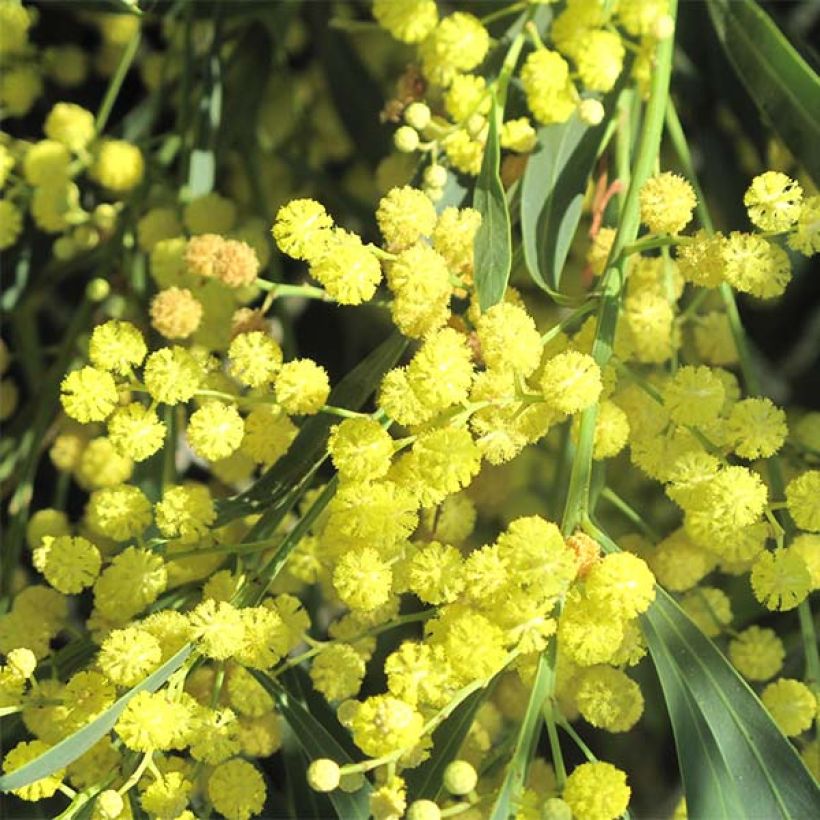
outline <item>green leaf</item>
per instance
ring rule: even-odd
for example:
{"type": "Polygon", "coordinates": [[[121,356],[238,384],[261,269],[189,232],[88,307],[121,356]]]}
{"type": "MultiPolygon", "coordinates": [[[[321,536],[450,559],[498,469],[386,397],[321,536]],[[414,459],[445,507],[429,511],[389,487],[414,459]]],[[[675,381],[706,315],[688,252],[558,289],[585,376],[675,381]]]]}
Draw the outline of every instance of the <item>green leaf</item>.
{"type": "Polygon", "coordinates": [[[180,668],[192,651],[192,644],[187,644],[142,682],[131,689],[98,717],[85,726],[52,747],[46,752],[19,769],[0,777],[0,791],[7,791],[23,787],[49,775],[73,762],[110,731],[132,697],[142,691],[154,692],[161,687],[176,670],[180,668]]]}
{"type": "Polygon", "coordinates": [[[754,807],[755,817],[800,819],[816,815],[820,791],[792,745],[783,735],[756,696],[713,643],[703,634],[665,591],[658,587],[656,600],[643,619],[649,649],[658,673],[671,718],[685,789],[689,816],[693,818],[735,818],[749,816],[749,808],[754,807]]]}
{"type": "Polygon", "coordinates": [[[556,641],[553,639],[548,650],[540,655],[537,669],[526,711],[520,726],[513,754],[490,816],[490,820],[507,820],[515,814],[515,803],[526,780],[527,772],[539,737],[542,720],[542,707],[553,686],[556,641]]]}
{"type": "Polygon", "coordinates": [[[499,109],[493,96],[489,117],[489,129],[482,164],[473,195],[473,207],[481,213],[482,221],[475,237],[474,254],[475,282],[481,309],[486,310],[503,299],[510,273],[512,260],[510,213],[500,175],[500,146],[498,129],[499,109]]]}
{"type": "MultiPolygon", "coordinates": [[[[319,414],[306,421],[286,455],[264,474],[245,492],[219,505],[218,526],[240,516],[264,511],[271,521],[280,522],[309,485],[318,468],[327,457],[326,444],[330,429],[339,419],[325,414],[319,414]]],[[[331,405],[356,410],[363,406],[387,370],[393,367],[407,346],[407,340],[397,333],[392,335],[357,365],[331,392],[328,401],[331,405]]]]}
{"type": "MultiPolygon", "coordinates": [[[[350,764],[354,762],[347,752],[321,723],[295,698],[277,682],[264,673],[250,669],[251,673],[274,699],[280,712],[293,731],[296,738],[310,761],[320,758],[329,758],[342,765],[350,764]]],[[[366,780],[364,786],[355,793],[348,794],[337,789],[328,795],[339,817],[345,820],[366,820],[369,816],[368,796],[371,789],[366,780]]]]}
{"type": "Polygon", "coordinates": [[[432,733],[433,748],[431,756],[419,766],[409,771],[406,776],[408,802],[424,799],[436,801],[442,791],[444,770],[456,756],[475,718],[476,713],[489,693],[491,687],[486,687],[475,692],[465,699],[441,725],[432,733]]]}
{"type": "Polygon", "coordinates": [[[539,127],[537,148],[529,158],[521,183],[521,220],[522,242],[526,264],[533,281],[552,296],[558,295],[563,269],[580,220],[588,182],[606,134],[606,127],[628,71],[625,70],[621,81],[603,101],[607,114],[599,126],[585,126],[576,113],[565,123],[539,127]]]}
{"type": "Polygon", "coordinates": [[[820,78],[794,48],[765,12],[752,0],[707,0],[713,26],[730,63],[752,98],[771,126],[816,182],[820,182],[820,153],[816,150],[820,140],[820,78]]]}

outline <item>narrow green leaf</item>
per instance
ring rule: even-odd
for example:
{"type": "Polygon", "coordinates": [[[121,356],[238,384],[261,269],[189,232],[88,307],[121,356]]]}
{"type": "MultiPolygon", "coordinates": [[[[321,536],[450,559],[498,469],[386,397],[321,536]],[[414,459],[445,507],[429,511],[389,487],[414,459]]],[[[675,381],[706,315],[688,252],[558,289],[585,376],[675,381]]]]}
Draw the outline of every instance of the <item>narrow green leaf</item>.
{"type": "Polygon", "coordinates": [[[644,617],[648,646],[659,675],[675,733],[677,749],[684,780],[689,816],[693,818],[744,817],[753,805],[756,817],[800,819],[816,815],[820,799],[820,790],[793,747],[783,735],[756,696],[713,643],[703,634],[665,591],[659,588],[655,602],[644,617]]]}
{"type": "Polygon", "coordinates": [[[192,651],[192,644],[187,644],[142,682],[131,689],[98,717],[85,726],[52,747],[46,752],[19,769],[0,777],[0,791],[8,791],[28,785],[65,767],[83,754],[101,738],[113,728],[117,720],[133,696],[142,691],[154,692],[161,687],[176,670],[180,668],[192,651]]]}
{"type": "MultiPolygon", "coordinates": [[[[339,419],[325,414],[320,414],[310,418],[303,426],[286,455],[264,474],[245,492],[219,505],[218,526],[245,514],[265,511],[268,516],[279,515],[281,520],[308,486],[310,480],[327,456],[326,444],[330,429],[339,419]]],[[[357,411],[365,403],[387,370],[393,367],[407,346],[407,340],[397,333],[392,335],[366,357],[332,390],[328,401],[332,405],[357,411]]]]}
{"type": "Polygon", "coordinates": [[[406,777],[408,796],[408,802],[424,799],[435,801],[441,793],[445,768],[456,756],[474,720],[478,710],[492,688],[486,687],[473,693],[453,711],[452,715],[441,724],[433,733],[433,749],[430,757],[419,766],[409,771],[406,777]]]}
{"type": "Polygon", "coordinates": [[[538,145],[529,159],[522,179],[521,194],[521,220],[522,242],[527,267],[535,283],[553,296],[559,291],[563,269],[580,220],[588,182],[607,132],[606,126],[629,71],[625,70],[623,78],[603,102],[607,114],[599,126],[585,126],[576,112],[566,123],[543,126],[538,129],[538,145]]]}
{"type": "Polygon", "coordinates": [[[556,642],[553,640],[548,651],[541,654],[526,711],[521,723],[512,758],[507,768],[505,777],[498,794],[490,816],[491,820],[507,820],[515,814],[515,802],[526,780],[527,772],[539,737],[542,718],[542,707],[553,685],[555,650],[556,642]]]}
{"type": "Polygon", "coordinates": [[[512,263],[511,224],[509,209],[500,175],[500,146],[498,124],[500,112],[493,96],[489,117],[489,127],[482,165],[476,184],[473,197],[473,207],[481,213],[482,221],[475,237],[474,254],[475,282],[481,309],[485,310],[502,300],[508,283],[512,263]]]}
{"type": "MultiPolygon", "coordinates": [[[[347,752],[321,723],[277,682],[261,671],[249,670],[274,699],[280,712],[293,731],[296,738],[310,761],[320,758],[329,758],[342,765],[349,764],[354,762],[347,752]]],[[[371,789],[366,780],[365,785],[355,793],[348,794],[337,789],[328,795],[339,817],[345,820],[366,820],[369,816],[368,796],[371,789]]]]}
{"type": "Polygon", "coordinates": [[[816,182],[820,183],[820,153],[816,150],[820,140],[820,79],[764,11],[752,0],[706,0],[714,28],[729,61],[755,103],[787,146],[816,182]]]}

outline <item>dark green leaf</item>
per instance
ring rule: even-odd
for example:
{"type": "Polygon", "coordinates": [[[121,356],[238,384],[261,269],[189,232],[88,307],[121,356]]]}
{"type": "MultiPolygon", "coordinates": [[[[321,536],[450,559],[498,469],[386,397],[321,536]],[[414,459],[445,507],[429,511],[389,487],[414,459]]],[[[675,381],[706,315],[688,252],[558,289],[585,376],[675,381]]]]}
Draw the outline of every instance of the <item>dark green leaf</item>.
{"type": "Polygon", "coordinates": [[[408,802],[423,799],[435,801],[441,792],[445,768],[456,756],[475,718],[476,713],[489,693],[490,686],[473,693],[458,706],[453,712],[434,732],[432,737],[433,745],[431,756],[419,766],[409,771],[406,776],[408,795],[408,802]]]}
{"type": "MultiPolygon", "coordinates": [[[[347,752],[321,723],[277,682],[262,672],[250,670],[253,675],[275,700],[281,714],[290,727],[309,760],[321,758],[330,758],[342,766],[354,762],[347,752]]],[[[365,785],[354,794],[347,794],[338,789],[330,793],[329,797],[339,817],[343,820],[365,819],[369,817],[368,797],[370,790],[369,784],[365,781],[365,785]]]]}
{"type": "Polygon", "coordinates": [[[522,179],[521,192],[521,220],[522,242],[527,267],[535,283],[555,297],[558,293],[564,265],[580,220],[588,182],[605,136],[607,124],[624,79],[603,102],[608,113],[600,125],[592,127],[584,124],[576,113],[566,123],[543,126],[539,129],[537,147],[529,159],[522,179]]]}
{"type": "Polygon", "coordinates": [[[379,122],[379,112],[383,107],[384,99],[379,85],[367,69],[350,43],[346,33],[328,26],[328,5],[321,3],[309,3],[306,8],[314,39],[315,51],[323,66],[329,92],[342,123],[356,147],[356,152],[374,168],[390,150],[390,135],[386,127],[379,122]]]}
{"type": "Polygon", "coordinates": [[[83,754],[101,738],[110,731],[132,697],[142,691],[153,692],[160,688],[188,657],[192,650],[191,644],[187,644],[142,682],[131,689],[98,717],[85,726],[52,747],[46,752],[19,769],[0,777],[0,791],[7,791],[25,786],[47,776],[71,763],[83,754]]]}
{"type": "Polygon", "coordinates": [[[820,139],[820,79],[764,11],[752,0],[708,0],[708,7],[714,28],[728,58],[750,95],[775,131],[816,182],[820,182],[820,154],[817,149],[820,139]]]}
{"type": "Polygon", "coordinates": [[[482,165],[474,190],[473,207],[481,213],[482,221],[475,238],[475,282],[481,309],[485,310],[502,300],[508,283],[512,260],[510,213],[500,175],[500,146],[498,128],[499,111],[494,97],[489,115],[489,127],[482,165]]]}
{"type": "MultiPolygon", "coordinates": [[[[327,455],[326,444],[330,429],[339,420],[325,413],[310,418],[303,426],[286,455],[282,458],[245,492],[221,504],[219,510],[219,525],[243,515],[264,510],[267,516],[279,515],[280,521],[301,496],[327,455]]],[[[407,340],[395,333],[365,358],[333,389],[328,400],[329,404],[357,411],[372,393],[386,371],[394,365],[407,346],[407,340]]]]}
{"type": "Polygon", "coordinates": [[[657,669],[672,721],[685,788],[689,816],[693,818],[736,818],[749,816],[750,807],[754,807],[754,815],[767,818],[793,818],[797,820],[816,815],[820,799],[820,791],[792,745],[785,738],[753,692],[716,647],[695,625],[666,592],[659,588],[656,600],[644,618],[648,646],[657,669]]]}

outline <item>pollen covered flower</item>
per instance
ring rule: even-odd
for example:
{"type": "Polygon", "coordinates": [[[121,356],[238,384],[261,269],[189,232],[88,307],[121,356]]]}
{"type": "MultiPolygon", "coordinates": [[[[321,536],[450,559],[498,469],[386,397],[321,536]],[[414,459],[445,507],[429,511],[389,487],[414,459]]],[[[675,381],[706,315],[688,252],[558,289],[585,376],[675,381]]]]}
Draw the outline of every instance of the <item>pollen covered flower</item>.
{"type": "Polygon", "coordinates": [[[782,641],[772,629],[750,626],[730,641],[728,651],[731,662],[746,679],[754,681],[765,681],[777,674],[782,667],[785,656],[785,649],[782,641]]]}
{"type": "Polygon", "coordinates": [[[108,432],[110,441],[119,452],[136,462],[144,461],[155,453],[162,447],[165,437],[166,429],[153,410],[137,402],[133,402],[115,410],[108,421],[108,432]]]}
{"type": "Polygon", "coordinates": [[[755,597],[769,609],[785,611],[795,608],[804,600],[811,590],[811,577],[805,562],[797,553],[783,549],[772,552],[764,551],[759,554],[752,565],[750,580],[755,597]]]}
{"type": "Polygon", "coordinates": [[[202,319],[203,311],[202,303],[195,298],[190,290],[176,287],[171,287],[160,291],[152,299],[150,307],[151,324],[160,334],[169,339],[182,339],[186,338],[196,331],[202,319]]]}
{"type": "Polygon", "coordinates": [[[143,371],[143,379],[152,399],[162,403],[173,405],[188,401],[198,389],[204,375],[201,365],[188,350],[178,346],[174,346],[161,349],[149,355],[143,371]]]}
{"type": "Polygon", "coordinates": [[[99,369],[111,371],[123,376],[128,376],[134,367],[138,367],[143,361],[147,353],[147,349],[142,333],[131,322],[112,320],[94,328],[89,344],[89,357],[93,365],[99,369]]]}
{"type": "Polygon", "coordinates": [[[812,256],[820,251],[820,195],[814,195],[805,199],[800,210],[796,225],[788,237],[788,243],[791,248],[806,256],[812,256]]]}
{"type": "Polygon", "coordinates": [[[282,252],[296,259],[300,259],[310,262],[324,251],[325,245],[332,235],[333,220],[326,211],[323,205],[311,199],[296,199],[282,206],[277,213],[272,232],[277,245],[282,252]]]}
{"type": "Polygon", "coordinates": [[[798,527],[811,532],[820,532],[820,470],[809,470],[797,476],[786,486],[786,500],[788,508],[798,527]]]}
{"type": "Polygon", "coordinates": [[[626,621],[646,611],[655,597],[655,578],[644,560],[627,552],[608,554],[591,568],[586,578],[586,593],[590,600],[605,604],[621,614],[626,621]]]}
{"type": "Polygon", "coordinates": [[[369,698],[358,705],[350,725],[355,744],[367,755],[374,758],[414,746],[421,738],[423,723],[422,715],[408,704],[390,695],[378,695],[369,698]]]}
{"type": "Polygon", "coordinates": [[[69,416],[83,423],[95,421],[103,421],[113,412],[119,397],[113,377],[106,371],[87,366],[66,375],[61,384],[61,403],[69,416]]]}
{"type": "Polygon", "coordinates": [[[41,545],[34,550],[33,563],[55,589],[65,594],[77,594],[93,583],[99,574],[101,566],[101,556],[96,546],[85,538],[63,535],[55,537],[45,536],[42,540],[41,545]]]}
{"type": "Polygon", "coordinates": [[[134,686],[150,674],[161,662],[162,654],[159,642],[153,635],[137,627],[129,627],[112,631],[103,642],[97,661],[100,668],[109,680],[121,686],[134,686]]]}
{"type": "Polygon", "coordinates": [[[673,420],[680,424],[703,425],[710,423],[718,416],[725,400],[725,389],[719,377],[706,367],[685,366],[679,369],[663,388],[664,406],[673,420]]]}
{"type": "Polygon", "coordinates": [[[566,351],[549,359],[543,369],[540,382],[546,402],[552,407],[560,412],[569,414],[579,412],[588,408],[598,400],[603,388],[600,368],[591,356],[575,351],[566,351]]]}
{"type": "Polygon", "coordinates": [[[375,420],[366,418],[354,418],[345,420],[332,428],[328,443],[328,451],[335,467],[343,478],[355,479],[366,476],[373,481],[386,474],[390,466],[394,450],[393,439],[384,427],[375,420]]]}
{"type": "Polygon", "coordinates": [[[211,462],[226,458],[238,449],[244,436],[244,424],[241,417],[235,407],[216,400],[211,400],[206,402],[190,416],[186,432],[188,440],[195,453],[211,462]]]}
{"type": "Polygon", "coordinates": [[[725,279],[736,289],[762,299],[774,298],[782,294],[791,278],[791,269],[788,256],[782,248],[760,236],[734,231],[722,243],[720,251],[725,279]]]}
{"type": "Polygon", "coordinates": [[[184,543],[194,543],[205,535],[217,516],[210,492],[206,486],[195,484],[187,484],[182,486],[172,487],[164,491],[161,502],[156,505],[156,523],[161,533],[168,538],[178,538],[184,543]]]}
{"type": "Polygon", "coordinates": [[[766,687],[761,695],[761,699],[764,705],[769,711],[780,729],[788,736],[796,736],[809,729],[817,715],[817,700],[810,688],[800,681],[785,678],[781,678],[766,687]]]}
{"type": "Polygon", "coordinates": [[[509,369],[528,377],[538,366],[541,356],[541,348],[540,335],[537,330],[534,321],[522,307],[505,302],[490,307],[478,320],[477,331],[483,357],[488,366],[500,370],[509,369]]]}
{"type": "Polygon", "coordinates": [[[193,639],[196,640],[199,651],[206,656],[218,660],[225,660],[233,655],[239,648],[245,636],[245,626],[240,611],[227,602],[218,602],[210,599],[205,601],[189,613],[193,639]]]}
{"type": "Polygon", "coordinates": [[[310,259],[310,273],[325,289],[332,298],[343,305],[357,305],[372,299],[382,278],[381,266],[378,259],[357,235],[336,229],[326,241],[321,251],[310,259]]]}
{"type": "Polygon", "coordinates": [[[76,104],[64,102],[59,102],[52,107],[45,119],[43,129],[46,136],[50,139],[60,142],[73,152],[77,152],[85,148],[93,139],[95,132],[94,115],[89,111],[76,104]]]}
{"type": "Polygon", "coordinates": [[[788,230],[797,220],[800,214],[803,194],[801,186],[794,180],[782,173],[774,171],[768,171],[755,177],[746,192],[743,200],[752,223],[762,231],[782,232],[788,230]]]}
{"type": "Polygon", "coordinates": [[[696,201],[694,192],[690,184],[680,176],[669,172],[664,172],[647,180],[641,188],[640,197],[641,220],[653,234],[679,234],[691,220],[696,201]]]}
{"type": "Polygon", "coordinates": [[[339,560],[333,573],[333,584],[340,598],[345,604],[353,609],[368,611],[375,609],[388,601],[392,583],[392,572],[373,548],[366,547],[348,552],[339,560]]]}
{"type": "Polygon", "coordinates": [[[251,387],[260,387],[271,383],[282,364],[283,356],[279,344],[271,337],[260,331],[253,331],[237,335],[231,343],[229,353],[231,372],[243,383],[251,387]]]}
{"type": "Polygon", "coordinates": [[[424,602],[437,605],[454,601],[465,586],[462,574],[462,559],[458,550],[454,547],[434,541],[420,548],[410,561],[408,571],[408,586],[424,602]]]}
{"type": "Polygon", "coordinates": [[[91,176],[104,187],[116,193],[126,193],[135,187],[142,181],[144,170],[144,161],[140,148],[124,140],[105,139],[102,143],[97,152],[95,160],[90,172],[91,176]]]}
{"type": "Polygon", "coordinates": [[[598,665],[584,670],[580,676],[575,693],[576,702],[581,715],[592,725],[610,732],[622,732],[629,731],[639,719],[644,710],[644,700],[638,684],[621,671],[605,665],[598,665]]]}
{"type": "Polygon", "coordinates": [[[276,400],[288,414],[299,415],[311,415],[317,413],[326,402],[330,392],[330,386],[327,371],[311,359],[294,359],[283,364],[276,378],[276,400]]]}
{"type": "Polygon", "coordinates": [[[208,795],[214,807],[229,820],[247,820],[261,812],[265,802],[266,790],[264,779],[253,765],[239,758],[234,758],[217,766],[210,775],[207,782],[208,795]]]}
{"type": "Polygon", "coordinates": [[[570,774],[564,787],[563,798],[571,808],[573,816],[587,820],[614,820],[622,815],[627,809],[631,791],[626,782],[626,774],[607,762],[592,762],[579,765],[570,774]]]}
{"type": "Polygon", "coordinates": [[[431,201],[421,190],[407,186],[399,188],[392,188],[380,201],[375,215],[386,244],[391,251],[397,252],[412,246],[422,237],[431,235],[435,226],[437,218],[435,209],[431,201]]]}
{"type": "MultiPolygon", "coordinates": [[[[27,742],[20,742],[6,753],[3,760],[3,771],[8,774],[18,769],[47,752],[50,747],[40,739],[27,742]]],[[[24,800],[34,802],[51,797],[59,788],[65,775],[65,769],[58,770],[25,786],[10,791],[14,794],[24,800]]]]}
{"type": "Polygon", "coordinates": [[[751,397],[736,402],[732,407],[727,424],[727,432],[735,444],[733,448],[738,455],[746,459],[767,458],[773,455],[782,447],[788,432],[785,413],[768,399],[751,397]]]}
{"type": "Polygon", "coordinates": [[[322,650],[312,663],[310,674],[314,687],[330,701],[341,701],[353,697],[359,692],[366,670],[365,663],[360,654],[351,645],[344,643],[336,643],[322,650]]]}
{"type": "Polygon", "coordinates": [[[561,55],[548,49],[537,49],[528,55],[521,70],[520,75],[529,108],[537,120],[542,124],[563,123],[571,117],[577,104],[577,93],[569,78],[569,64],[561,55]]]}
{"type": "Polygon", "coordinates": [[[144,752],[176,748],[181,737],[190,724],[191,716],[186,706],[181,703],[170,700],[165,689],[155,692],[140,691],[130,699],[115,725],[114,730],[127,748],[133,751],[144,752]]]}
{"type": "Polygon", "coordinates": [[[151,503],[137,486],[123,484],[114,487],[104,488],[92,492],[86,511],[86,518],[91,529],[103,536],[120,541],[125,541],[142,533],[150,524],[152,520],[151,503]]]}
{"type": "Polygon", "coordinates": [[[418,43],[425,39],[435,27],[438,20],[438,10],[434,0],[407,0],[398,4],[393,0],[374,0],[372,12],[376,21],[396,39],[406,43],[418,43]]]}

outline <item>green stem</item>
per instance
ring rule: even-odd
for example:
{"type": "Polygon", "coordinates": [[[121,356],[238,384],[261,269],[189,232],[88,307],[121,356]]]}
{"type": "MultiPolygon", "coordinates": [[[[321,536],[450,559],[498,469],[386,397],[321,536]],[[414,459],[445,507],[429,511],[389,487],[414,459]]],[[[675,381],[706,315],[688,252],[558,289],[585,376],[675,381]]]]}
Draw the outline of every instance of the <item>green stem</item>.
{"type": "Polygon", "coordinates": [[[574,324],[579,319],[594,311],[597,305],[596,299],[590,298],[574,311],[559,322],[548,331],[543,334],[541,338],[542,346],[548,343],[559,334],[574,324]]]}
{"type": "MultiPolygon", "coordinates": [[[[669,94],[674,38],[670,37],[658,44],[655,69],[652,85],[634,168],[623,204],[620,221],[610,254],[611,263],[604,276],[596,334],[593,346],[593,358],[602,369],[612,356],[625,271],[624,249],[636,239],[640,225],[639,193],[643,184],[650,176],[657,160],[669,94]]],[[[598,407],[594,406],[584,412],[581,422],[576,455],[570,480],[570,486],[562,526],[565,535],[571,534],[588,511],[594,434],[598,407]]],[[[675,19],[677,1],[669,2],[669,14],[675,19]]]]}
{"type": "Polygon", "coordinates": [[[486,26],[495,21],[509,15],[513,14],[526,8],[527,2],[516,2],[509,6],[499,9],[480,18],[482,25],[486,26]]]}
{"type": "Polygon", "coordinates": [[[624,255],[627,256],[647,250],[672,246],[682,243],[682,237],[665,235],[663,236],[650,236],[646,238],[632,243],[626,246],[623,251],[624,255]]]}
{"type": "Polygon", "coordinates": [[[321,301],[333,301],[327,292],[321,288],[308,285],[295,285],[283,284],[263,279],[257,279],[255,283],[261,290],[269,291],[273,294],[274,298],[287,297],[297,297],[320,300],[321,301]]]}
{"type": "Polygon", "coordinates": [[[548,699],[544,702],[543,709],[543,714],[546,726],[551,753],[552,760],[556,776],[556,784],[559,790],[562,790],[566,782],[566,770],[557,729],[557,724],[555,712],[555,705],[552,699],[548,699]]]}
{"type": "Polygon", "coordinates": [[[607,501],[618,510],[630,521],[640,529],[655,543],[657,543],[662,540],[660,534],[649,524],[645,521],[635,509],[608,487],[605,487],[600,496],[607,501]]]}
{"type": "Polygon", "coordinates": [[[568,721],[563,720],[558,723],[564,731],[569,735],[578,748],[582,751],[588,762],[596,762],[597,758],[591,750],[580,737],[568,721]]]}
{"type": "Polygon", "coordinates": [[[95,133],[98,137],[104,130],[126,75],[136,55],[141,39],[141,33],[139,27],[129,41],[117,67],[111,79],[95,119],[95,133]]]}

